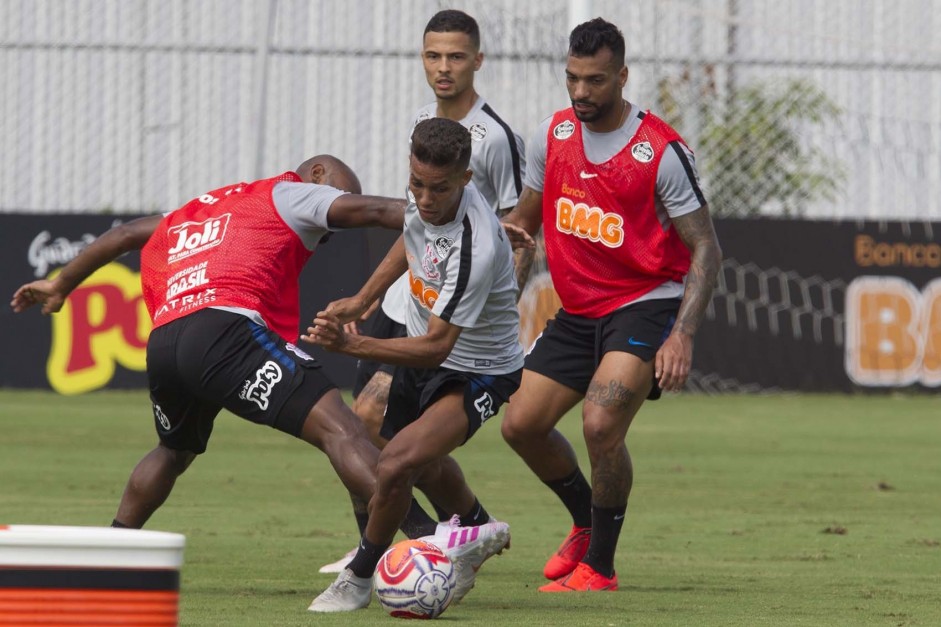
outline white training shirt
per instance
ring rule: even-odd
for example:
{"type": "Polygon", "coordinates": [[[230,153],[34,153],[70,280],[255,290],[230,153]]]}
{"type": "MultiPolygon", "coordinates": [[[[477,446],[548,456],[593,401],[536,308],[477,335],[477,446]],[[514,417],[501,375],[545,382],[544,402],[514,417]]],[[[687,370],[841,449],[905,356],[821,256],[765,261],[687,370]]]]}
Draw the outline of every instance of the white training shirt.
{"type": "MultiPolygon", "coordinates": [[[[482,97],[478,96],[472,108],[460,122],[470,132],[472,140],[472,154],[469,167],[473,172],[472,181],[494,212],[511,209],[517,204],[522,189],[525,158],[523,139],[511,129],[482,97]]],[[[405,278],[400,278],[387,291],[381,307],[387,316],[404,325],[408,290],[405,278]]],[[[413,126],[423,120],[435,117],[437,112],[437,102],[432,102],[419,109],[414,119],[413,126]]]]}
{"type": "Polygon", "coordinates": [[[447,368],[484,374],[507,374],[522,368],[524,356],[519,340],[519,314],[516,304],[518,289],[516,283],[512,249],[502,226],[490,206],[472,182],[465,187],[455,220],[437,227],[422,220],[416,205],[410,202],[405,212],[405,243],[409,266],[408,278],[410,287],[406,319],[408,334],[412,338],[426,334],[431,314],[463,328],[450,354],[441,365],[447,368]]]}

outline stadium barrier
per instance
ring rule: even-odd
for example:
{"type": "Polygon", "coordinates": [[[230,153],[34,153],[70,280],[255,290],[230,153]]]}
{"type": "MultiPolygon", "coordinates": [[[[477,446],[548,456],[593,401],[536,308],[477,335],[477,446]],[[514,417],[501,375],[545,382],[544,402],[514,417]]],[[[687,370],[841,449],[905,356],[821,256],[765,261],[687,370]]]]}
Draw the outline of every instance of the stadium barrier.
{"type": "MultiPolygon", "coordinates": [[[[689,389],[713,393],[795,390],[812,392],[910,388],[926,389],[941,386],[941,245],[935,239],[941,222],[848,222],[760,219],[720,219],[715,222],[725,256],[714,296],[697,340],[689,389]]],[[[74,293],[62,313],[48,318],[31,313],[15,316],[4,307],[0,336],[7,354],[0,364],[0,387],[50,388],[69,395],[104,388],[144,388],[143,373],[149,322],[140,294],[138,255],[130,254],[99,271],[74,293]]],[[[0,278],[0,290],[9,296],[24,281],[49,275],[115,222],[114,216],[0,214],[0,254],[6,270],[0,278]]],[[[353,294],[385,253],[392,237],[391,233],[356,230],[336,234],[317,251],[301,278],[301,321],[309,319],[329,301],[353,294]]],[[[522,341],[528,346],[559,306],[543,264],[530,281],[521,300],[522,341]]],[[[355,373],[355,361],[311,348],[338,386],[351,387],[355,373]]]]}

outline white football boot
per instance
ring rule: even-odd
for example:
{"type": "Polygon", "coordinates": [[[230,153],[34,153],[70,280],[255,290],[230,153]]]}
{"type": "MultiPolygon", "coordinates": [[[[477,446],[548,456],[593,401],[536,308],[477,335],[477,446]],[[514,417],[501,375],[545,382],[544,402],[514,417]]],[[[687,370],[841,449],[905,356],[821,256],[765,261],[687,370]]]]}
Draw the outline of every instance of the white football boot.
{"type": "Polygon", "coordinates": [[[469,527],[460,527],[459,517],[454,515],[448,524],[439,524],[435,534],[420,539],[435,545],[447,555],[454,565],[456,582],[452,603],[458,603],[474,586],[477,572],[483,562],[507,548],[510,540],[509,527],[507,523],[492,520],[484,525],[469,527]]]}
{"type": "Polygon", "coordinates": [[[358,578],[351,570],[344,568],[335,581],[323,592],[315,598],[307,610],[313,612],[343,612],[366,608],[370,603],[372,591],[372,578],[358,578]]]}
{"type": "Polygon", "coordinates": [[[319,568],[318,572],[324,574],[332,574],[341,573],[357,553],[357,548],[353,548],[341,558],[334,562],[325,565],[319,568]]]}

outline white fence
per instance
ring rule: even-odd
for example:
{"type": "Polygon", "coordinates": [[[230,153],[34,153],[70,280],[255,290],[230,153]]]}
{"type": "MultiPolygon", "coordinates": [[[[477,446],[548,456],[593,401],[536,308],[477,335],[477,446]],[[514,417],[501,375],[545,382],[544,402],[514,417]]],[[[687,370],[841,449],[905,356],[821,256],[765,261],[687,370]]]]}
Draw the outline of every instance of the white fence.
{"type": "Polygon", "coordinates": [[[562,78],[567,37],[574,18],[600,15],[617,24],[626,36],[630,74],[627,97],[674,120],[697,153],[708,198],[722,198],[720,212],[802,213],[811,217],[941,220],[941,22],[941,3],[933,0],[669,0],[523,1],[343,0],[0,0],[0,211],[53,212],[130,212],[167,210],[212,187],[291,169],[309,155],[330,151],[352,164],[369,192],[400,196],[406,182],[406,140],[414,110],[432,98],[419,61],[422,31],[430,15],[444,6],[465,9],[480,22],[486,58],[476,85],[500,115],[527,139],[540,119],[568,103],[562,78]],[[823,93],[822,109],[805,108],[823,93]]]}

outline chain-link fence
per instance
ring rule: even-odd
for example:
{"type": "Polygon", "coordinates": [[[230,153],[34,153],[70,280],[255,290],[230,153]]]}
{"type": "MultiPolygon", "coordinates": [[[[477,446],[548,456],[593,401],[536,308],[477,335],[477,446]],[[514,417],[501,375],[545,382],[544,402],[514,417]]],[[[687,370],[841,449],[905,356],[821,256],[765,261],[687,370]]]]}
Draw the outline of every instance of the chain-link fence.
{"type": "MultiPolygon", "coordinates": [[[[212,187],[282,171],[319,152],[337,153],[360,173],[367,191],[399,196],[405,185],[406,140],[413,111],[432,98],[418,56],[425,21],[444,4],[435,0],[70,0],[0,0],[0,133],[5,138],[0,170],[0,211],[136,212],[169,209],[212,187]]],[[[600,14],[621,27],[627,40],[630,74],[627,97],[673,121],[697,153],[704,186],[716,213],[925,220],[941,218],[941,49],[934,35],[941,30],[941,3],[931,0],[652,0],[542,1],[480,0],[447,3],[472,13],[481,24],[485,59],[476,86],[501,116],[526,138],[541,119],[568,103],[562,78],[567,35],[574,20],[600,14]]]]}

